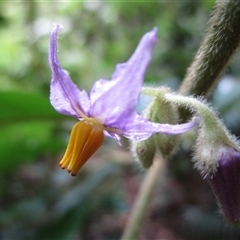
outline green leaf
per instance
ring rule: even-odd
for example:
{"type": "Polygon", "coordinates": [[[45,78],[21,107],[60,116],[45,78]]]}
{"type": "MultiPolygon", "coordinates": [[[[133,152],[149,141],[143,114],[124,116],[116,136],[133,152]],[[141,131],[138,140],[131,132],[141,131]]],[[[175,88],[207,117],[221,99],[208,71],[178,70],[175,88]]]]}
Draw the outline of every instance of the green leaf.
{"type": "Polygon", "coordinates": [[[67,118],[65,116],[56,112],[51,105],[48,97],[38,94],[33,93],[11,92],[0,92],[0,107],[1,111],[0,116],[0,124],[4,124],[15,123],[21,121],[25,122],[28,121],[51,120],[67,118]]]}
{"type": "Polygon", "coordinates": [[[1,132],[0,137],[0,172],[2,172],[13,168],[17,166],[21,163],[34,160],[45,154],[58,151],[63,145],[63,139],[55,136],[53,130],[56,129],[56,123],[67,117],[56,112],[51,105],[48,98],[39,94],[16,92],[0,92],[0,107],[1,111],[0,118],[0,128],[1,132]]]}
{"type": "Polygon", "coordinates": [[[0,144],[0,173],[8,170],[16,168],[19,164],[39,159],[40,156],[48,155],[50,153],[55,153],[64,147],[63,139],[53,135],[53,131],[56,124],[50,121],[42,121],[40,122],[34,122],[22,123],[7,125],[1,127],[0,144]]]}

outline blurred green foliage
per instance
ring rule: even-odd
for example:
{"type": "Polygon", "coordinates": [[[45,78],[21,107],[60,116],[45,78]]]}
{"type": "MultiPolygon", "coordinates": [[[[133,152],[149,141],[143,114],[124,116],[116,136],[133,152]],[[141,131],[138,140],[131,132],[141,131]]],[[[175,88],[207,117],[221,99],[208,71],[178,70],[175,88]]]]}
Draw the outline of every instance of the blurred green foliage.
{"type": "MultiPolygon", "coordinates": [[[[48,53],[49,35],[54,22],[62,24],[63,28],[59,36],[59,58],[61,63],[81,89],[90,89],[95,80],[102,78],[109,79],[117,63],[125,62],[131,55],[142,35],[157,25],[159,40],[155,49],[153,59],[146,76],[146,83],[158,85],[164,84],[177,89],[200,44],[214,0],[209,1],[51,1],[4,1],[0,2],[0,129],[0,239],[119,239],[132,203],[130,199],[135,195],[143,173],[132,164],[130,154],[108,139],[103,147],[75,179],[64,171],[58,170],[57,163],[65,149],[70,130],[75,120],[56,113],[49,103],[49,86],[51,75],[48,63],[48,53]]],[[[220,86],[215,93],[214,98],[223,111],[221,113],[237,133],[240,129],[231,116],[237,116],[233,110],[228,116],[229,106],[239,106],[239,94],[227,101],[221,99],[222,93],[227,99],[227,95],[220,86]]],[[[228,87],[229,91],[239,91],[240,87],[236,80],[240,75],[238,61],[233,61],[228,70],[232,80],[228,87]]],[[[182,168],[177,160],[176,166],[184,170],[184,174],[199,174],[188,168],[182,168]]],[[[205,239],[212,232],[210,227],[201,239],[205,239]]],[[[185,232],[176,232],[184,237],[185,232]]],[[[201,214],[195,215],[201,219],[201,214]]],[[[240,58],[237,54],[235,60],[240,58]]],[[[196,205],[201,203],[193,201],[196,205]]],[[[174,232],[174,228],[169,228],[174,232]]]]}

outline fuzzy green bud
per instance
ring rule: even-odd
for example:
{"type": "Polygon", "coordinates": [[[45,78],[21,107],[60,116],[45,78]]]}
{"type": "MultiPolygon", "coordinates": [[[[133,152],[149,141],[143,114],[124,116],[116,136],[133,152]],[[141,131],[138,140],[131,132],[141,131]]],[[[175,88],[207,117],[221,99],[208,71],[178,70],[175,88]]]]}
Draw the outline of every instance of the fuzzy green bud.
{"type": "Polygon", "coordinates": [[[152,164],[156,151],[155,138],[152,136],[146,140],[136,142],[132,142],[131,150],[133,155],[137,161],[141,161],[140,162],[143,167],[148,169],[152,164]]]}
{"type": "MultiPolygon", "coordinates": [[[[195,165],[204,177],[210,177],[214,175],[219,165],[219,160],[223,154],[222,149],[229,147],[233,149],[239,149],[238,143],[235,137],[229,133],[229,132],[220,120],[215,116],[214,112],[211,114],[207,113],[208,109],[205,113],[205,119],[201,122],[199,127],[197,141],[196,140],[194,159],[195,165]]],[[[203,112],[204,114],[204,109],[203,112]]]]}
{"type": "MultiPolygon", "coordinates": [[[[145,140],[136,142],[132,142],[131,150],[136,159],[141,162],[141,164],[144,168],[148,168],[152,165],[155,155],[158,151],[165,158],[171,157],[175,151],[178,145],[178,136],[174,135],[170,135],[157,133],[145,140]]],[[[178,108],[165,100],[165,94],[171,91],[166,87],[155,89],[146,87],[143,91],[144,94],[148,95],[153,97],[151,102],[145,110],[143,114],[149,121],[159,123],[178,124],[178,108]]]]}
{"type": "MultiPolygon", "coordinates": [[[[152,101],[148,107],[145,111],[144,116],[148,119],[153,122],[162,123],[177,124],[178,122],[178,110],[176,106],[165,100],[165,94],[170,92],[169,88],[164,87],[160,89],[156,89],[158,90],[153,101],[152,101]]],[[[163,157],[167,158],[174,154],[175,150],[177,149],[179,136],[175,135],[155,134],[152,136],[154,137],[157,149],[159,150],[163,157]]]]}

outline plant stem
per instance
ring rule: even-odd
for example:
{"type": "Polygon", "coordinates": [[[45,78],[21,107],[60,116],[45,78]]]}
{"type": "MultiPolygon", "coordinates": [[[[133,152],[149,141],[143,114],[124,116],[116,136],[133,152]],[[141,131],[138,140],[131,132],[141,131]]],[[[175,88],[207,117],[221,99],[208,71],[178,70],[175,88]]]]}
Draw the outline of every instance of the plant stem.
{"type": "Polygon", "coordinates": [[[165,166],[165,160],[159,157],[159,156],[154,159],[154,163],[153,164],[147,173],[140,189],[139,195],[137,196],[135,205],[130,217],[129,223],[128,224],[121,239],[122,240],[137,240],[140,231],[139,231],[147,212],[147,210],[151,203],[151,200],[154,190],[158,183],[163,178],[166,167],[165,166]]]}
{"type": "Polygon", "coordinates": [[[185,77],[179,90],[180,93],[188,94],[201,95],[208,97],[211,93],[221,74],[226,67],[229,61],[238,47],[240,43],[240,1],[227,0],[225,1],[217,1],[213,12],[212,17],[209,21],[207,30],[205,36],[199,49],[191,65],[188,69],[185,77]]]}

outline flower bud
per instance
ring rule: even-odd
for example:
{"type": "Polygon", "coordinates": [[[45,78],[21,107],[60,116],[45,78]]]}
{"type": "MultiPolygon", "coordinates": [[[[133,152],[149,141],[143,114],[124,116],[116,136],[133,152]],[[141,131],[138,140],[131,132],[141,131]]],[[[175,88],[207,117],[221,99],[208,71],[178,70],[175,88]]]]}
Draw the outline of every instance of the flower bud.
{"type": "Polygon", "coordinates": [[[209,183],[214,193],[222,213],[227,220],[232,223],[240,223],[240,150],[237,142],[234,137],[230,135],[230,134],[221,122],[217,121],[214,127],[211,127],[212,123],[211,122],[203,121],[200,129],[196,146],[194,160],[197,168],[209,183]]]}
{"type": "Polygon", "coordinates": [[[225,147],[219,148],[217,153],[215,153],[217,166],[214,173],[211,175],[208,174],[206,178],[208,181],[214,193],[219,204],[221,210],[227,220],[232,223],[240,223],[240,152],[231,147],[223,146],[225,147]]]}
{"type": "Polygon", "coordinates": [[[143,167],[148,169],[152,164],[156,152],[156,148],[155,141],[153,136],[151,136],[151,137],[147,139],[142,141],[134,142],[132,140],[132,145],[131,150],[133,155],[137,161],[141,161],[140,162],[143,167]]]}
{"type": "MultiPolygon", "coordinates": [[[[172,105],[171,103],[166,101],[164,96],[165,94],[170,92],[170,89],[163,87],[160,92],[159,90],[155,98],[150,104],[146,110],[144,114],[146,118],[153,122],[162,123],[177,124],[178,122],[178,110],[176,106],[177,105],[172,105]]],[[[178,137],[177,135],[155,134],[153,136],[155,139],[156,146],[159,150],[163,157],[167,158],[174,154],[175,151],[178,145],[178,137]]]]}

